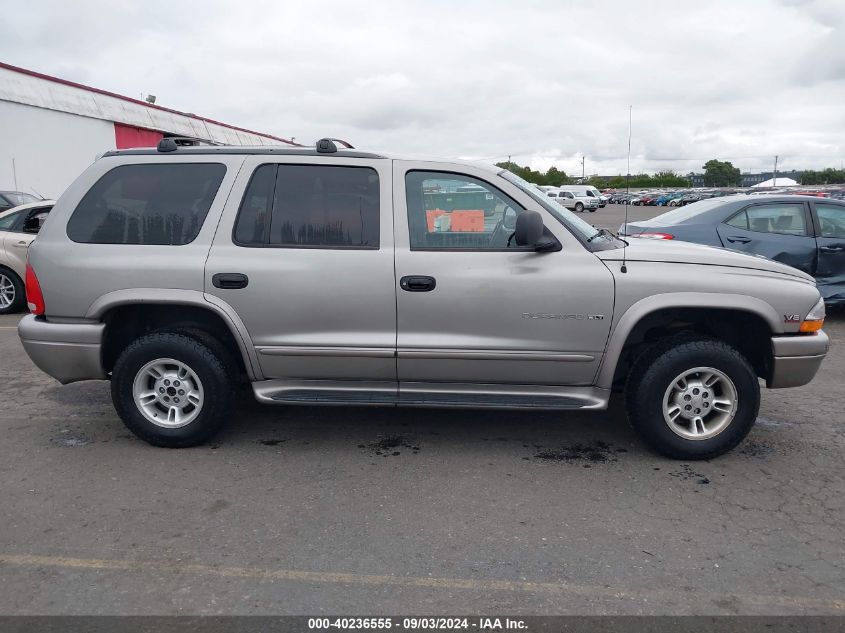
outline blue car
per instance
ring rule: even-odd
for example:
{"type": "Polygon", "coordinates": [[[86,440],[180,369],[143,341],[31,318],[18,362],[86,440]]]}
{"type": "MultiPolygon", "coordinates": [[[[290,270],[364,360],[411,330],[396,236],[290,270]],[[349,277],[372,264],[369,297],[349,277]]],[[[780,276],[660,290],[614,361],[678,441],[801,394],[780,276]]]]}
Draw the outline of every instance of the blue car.
{"type": "Polygon", "coordinates": [[[845,304],[845,201],[806,196],[772,195],[755,196],[738,195],[702,200],[643,221],[631,222],[620,227],[619,235],[645,239],[680,240],[761,255],[794,267],[811,275],[816,279],[818,288],[828,305],[845,304]]]}

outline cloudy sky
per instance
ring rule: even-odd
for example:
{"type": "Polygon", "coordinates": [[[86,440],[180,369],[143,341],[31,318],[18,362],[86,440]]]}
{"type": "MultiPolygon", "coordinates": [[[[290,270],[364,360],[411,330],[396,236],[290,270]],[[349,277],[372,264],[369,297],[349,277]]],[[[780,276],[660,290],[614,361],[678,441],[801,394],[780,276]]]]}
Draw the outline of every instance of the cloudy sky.
{"type": "Polygon", "coordinates": [[[633,105],[632,172],[669,168],[685,174],[710,158],[728,159],[744,170],[770,169],[777,153],[780,169],[838,167],[845,163],[845,4],[842,0],[566,1],[426,1],[194,2],[33,1],[8,3],[0,53],[1,61],[131,96],[157,94],[158,104],[308,143],[322,136],[337,136],[368,149],[497,160],[508,158],[543,169],[553,165],[579,175],[583,154],[587,173],[625,173],[629,105],[633,105]]]}

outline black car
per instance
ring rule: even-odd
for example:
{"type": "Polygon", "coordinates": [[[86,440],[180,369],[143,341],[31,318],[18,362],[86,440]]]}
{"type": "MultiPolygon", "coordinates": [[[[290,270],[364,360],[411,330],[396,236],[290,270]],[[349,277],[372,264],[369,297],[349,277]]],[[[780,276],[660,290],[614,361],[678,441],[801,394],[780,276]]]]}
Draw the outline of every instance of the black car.
{"type": "Polygon", "coordinates": [[[757,196],[736,195],[707,199],[665,213],[650,220],[631,222],[620,227],[620,234],[641,238],[682,240],[762,255],[797,268],[815,277],[820,291],[827,304],[845,304],[845,201],[806,196],[772,194],[757,196]]]}

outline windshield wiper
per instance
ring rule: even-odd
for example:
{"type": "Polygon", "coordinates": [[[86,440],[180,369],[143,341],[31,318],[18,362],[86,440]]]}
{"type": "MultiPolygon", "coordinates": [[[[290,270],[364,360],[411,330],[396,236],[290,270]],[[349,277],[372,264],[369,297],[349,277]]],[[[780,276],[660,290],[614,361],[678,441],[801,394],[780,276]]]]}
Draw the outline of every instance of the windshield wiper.
{"type": "Polygon", "coordinates": [[[586,240],[587,244],[591,242],[595,239],[601,236],[606,236],[623,242],[626,246],[629,245],[627,241],[621,238],[607,229],[601,227],[594,235],[586,240]]]}
{"type": "Polygon", "coordinates": [[[588,243],[599,237],[604,235],[612,237],[616,236],[608,230],[604,228],[600,228],[594,235],[586,240],[588,243]]]}

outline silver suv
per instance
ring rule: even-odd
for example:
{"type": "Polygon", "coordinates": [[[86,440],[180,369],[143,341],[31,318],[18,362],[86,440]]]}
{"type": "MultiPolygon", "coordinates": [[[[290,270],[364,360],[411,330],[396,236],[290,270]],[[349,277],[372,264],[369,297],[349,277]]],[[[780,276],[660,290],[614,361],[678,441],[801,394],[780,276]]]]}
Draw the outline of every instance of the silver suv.
{"type": "Polygon", "coordinates": [[[759,378],[771,388],[803,385],[812,379],[828,350],[828,337],[821,331],[825,308],[812,278],[796,269],[758,257],[686,243],[634,240],[629,245],[608,232],[594,228],[510,172],[469,163],[403,159],[338,147],[327,138],[310,149],[209,147],[179,147],[167,139],[157,149],[111,151],[86,170],[59,199],[29,252],[26,288],[31,314],[20,322],[19,333],[27,353],[41,369],[62,382],[110,378],[115,409],[131,431],[157,446],[185,447],[206,441],[233,416],[238,382],[249,382],[258,401],[276,404],[339,404],[571,410],[606,408],[613,390],[624,391],[630,422],[646,442],[664,454],[683,459],[709,458],[731,449],[744,438],[755,421],[760,400],[759,378]]]}

